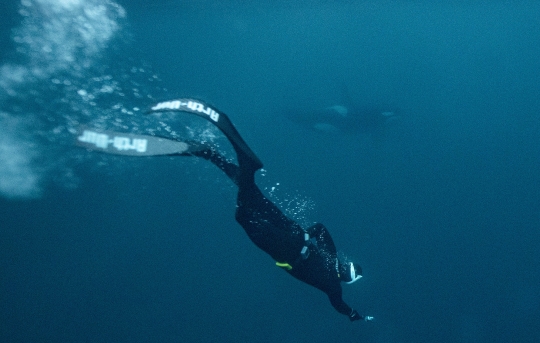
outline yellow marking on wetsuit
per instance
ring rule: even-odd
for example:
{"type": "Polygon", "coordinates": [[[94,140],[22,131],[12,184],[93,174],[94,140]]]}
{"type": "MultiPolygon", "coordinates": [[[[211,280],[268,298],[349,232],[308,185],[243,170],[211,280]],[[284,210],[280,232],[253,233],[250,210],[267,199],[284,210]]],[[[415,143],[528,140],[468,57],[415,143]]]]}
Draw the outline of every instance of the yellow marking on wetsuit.
{"type": "Polygon", "coordinates": [[[292,268],[292,266],[290,264],[286,263],[275,262],[277,263],[275,264],[279,267],[283,268],[287,270],[291,270],[292,268]]]}

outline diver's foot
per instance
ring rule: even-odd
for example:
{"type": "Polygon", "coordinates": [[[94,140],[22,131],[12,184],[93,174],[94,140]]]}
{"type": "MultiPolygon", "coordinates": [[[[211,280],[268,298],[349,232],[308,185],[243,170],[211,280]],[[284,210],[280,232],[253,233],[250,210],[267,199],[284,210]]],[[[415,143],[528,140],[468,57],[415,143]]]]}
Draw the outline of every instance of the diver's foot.
{"type": "Polygon", "coordinates": [[[217,150],[211,146],[207,144],[198,142],[191,142],[188,144],[192,144],[197,145],[201,148],[194,151],[193,151],[188,155],[190,156],[194,156],[203,158],[207,160],[211,160],[212,156],[218,154],[217,150]]]}
{"type": "Polygon", "coordinates": [[[240,169],[237,165],[232,162],[228,160],[216,149],[208,144],[200,143],[200,145],[205,147],[202,149],[191,153],[192,156],[200,157],[209,161],[220,169],[237,185],[240,177],[240,169]]]}

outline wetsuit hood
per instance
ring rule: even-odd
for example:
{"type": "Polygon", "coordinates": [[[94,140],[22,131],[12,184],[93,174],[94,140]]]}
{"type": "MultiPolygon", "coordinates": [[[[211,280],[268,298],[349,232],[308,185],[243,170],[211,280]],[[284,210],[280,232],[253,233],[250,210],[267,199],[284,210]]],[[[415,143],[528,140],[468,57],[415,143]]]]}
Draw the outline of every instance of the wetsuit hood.
{"type": "Polygon", "coordinates": [[[362,268],[357,264],[352,262],[348,262],[348,263],[342,265],[340,269],[340,275],[341,281],[342,281],[348,284],[351,284],[359,280],[362,276],[362,268]]]}

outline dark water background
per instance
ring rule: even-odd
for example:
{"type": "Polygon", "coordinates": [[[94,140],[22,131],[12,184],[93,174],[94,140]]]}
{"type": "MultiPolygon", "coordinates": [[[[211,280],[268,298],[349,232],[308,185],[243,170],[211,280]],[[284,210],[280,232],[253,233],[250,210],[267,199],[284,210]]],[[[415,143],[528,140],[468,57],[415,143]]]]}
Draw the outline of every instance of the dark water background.
{"type": "MultiPolygon", "coordinates": [[[[537,1],[508,2],[330,2],[238,2],[126,1],[120,3],[128,13],[119,35],[130,42],[102,50],[103,63],[113,67],[151,66],[161,80],[153,97],[197,96],[208,100],[229,114],[244,137],[266,166],[257,181],[264,188],[278,187],[274,198],[290,211],[299,211],[309,222],[321,221],[329,228],[339,249],[363,265],[364,279],[344,289],[344,299],[361,313],[376,316],[375,323],[352,322],[334,311],[324,294],[289,277],[250,242],[234,219],[235,188],[218,170],[205,162],[179,158],[131,159],[99,156],[67,147],[64,152],[72,157],[66,162],[78,181],[68,188],[53,176],[47,179],[39,196],[3,196],[0,200],[0,342],[540,342],[540,43],[540,5],[537,1]],[[321,135],[296,126],[281,115],[286,108],[329,106],[340,101],[340,84],[346,83],[356,103],[400,108],[400,120],[389,128],[382,142],[366,136],[321,135]]],[[[0,57],[8,62],[16,46],[10,38],[10,30],[21,22],[16,4],[3,4],[0,57]]],[[[43,104],[31,109],[48,122],[73,115],[43,104]]],[[[12,107],[3,96],[2,108],[11,119],[24,114],[12,107]]],[[[126,99],[127,106],[145,108],[151,99],[126,99]]],[[[15,163],[6,146],[1,146],[4,167],[15,163]]],[[[35,158],[35,172],[47,174],[47,163],[35,158]]],[[[42,96],[66,98],[68,93],[35,91],[42,96]]],[[[87,123],[100,116],[99,105],[86,115],[87,123]]],[[[105,122],[126,114],[111,111],[105,122]]],[[[19,92],[33,95],[34,83],[19,92]]],[[[125,77],[118,82],[129,87],[125,77]]]]}

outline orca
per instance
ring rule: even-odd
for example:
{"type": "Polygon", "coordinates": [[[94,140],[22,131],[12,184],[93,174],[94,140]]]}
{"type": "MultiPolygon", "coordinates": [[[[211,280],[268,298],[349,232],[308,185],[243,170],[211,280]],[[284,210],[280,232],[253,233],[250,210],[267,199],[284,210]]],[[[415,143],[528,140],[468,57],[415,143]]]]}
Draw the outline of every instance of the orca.
{"type": "Polygon", "coordinates": [[[322,108],[296,107],[285,111],[285,116],[293,122],[315,131],[332,134],[361,134],[380,135],[388,124],[393,121],[398,117],[397,110],[382,107],[365,105],[361,106],[354,105],[346,85],[342,84],[341,91],[341,101],[334,103],[322,108]]]}
{"type": "Polygon", "coordinates": [[[334,105],[315,110],[305,109],[299,109],[286,111],[286,115],[291,121],[315,131],[333,134],[374,134],[384,129],[389,123],[398,117],[396,111],[373,108],[366,108],[364,109],[351,107],[343,104],[334,105]]]}

